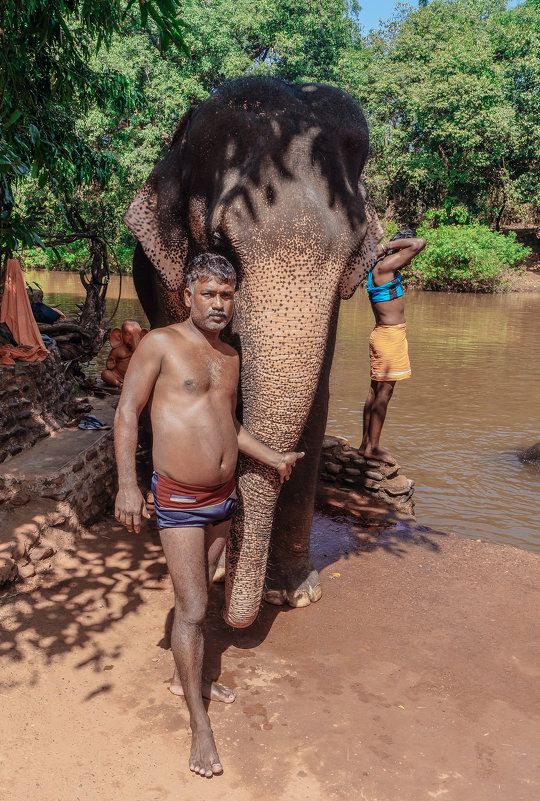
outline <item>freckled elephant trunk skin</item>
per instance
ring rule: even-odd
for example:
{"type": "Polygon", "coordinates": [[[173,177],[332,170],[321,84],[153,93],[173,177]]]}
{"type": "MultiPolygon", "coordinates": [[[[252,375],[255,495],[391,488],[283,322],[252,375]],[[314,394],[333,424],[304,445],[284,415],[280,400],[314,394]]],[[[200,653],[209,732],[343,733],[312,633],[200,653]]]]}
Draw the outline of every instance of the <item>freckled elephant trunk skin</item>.
{"type": "MultiPolygon", "coordinates": [[[[313,510],[319,456],[326,423],[328,403],[328,379],[333,354],[339,302],[336,298],[324,326],[317,332],[321,342],[316,347],[320,355],[319,367],[303,380],[303,393],[296,392],[295,401],[305,410],[303,417],[294,417],[284,409],[282,430],[276,410],[283,402],[283,390],[279,388],[279,377],[284,374],[277,368],[273,378],[267,370],[256,376],[250,391],[255,403],[244,400],[244,424],[250,432],[278,450],[296,449],[305,451],[306,455],[294,468],[290,480],[281,487],[276,472],[244,457],[240,461],[238,488],[238,506],[232,526],[227,549],[226,594],[226,620],[237,629],[249,626],[257,616],[262,597],[273,603],[301,606],[320,598],[320,582],[309,561],[309,539],[313,512],[306,513],[306,508],[313,510]],[[265,579],[270,546],[269,573],[265,579]],[[268,410],[265,416],[261,404],[268,410]],[[311,580],[303,586],[311,573],[311,580]],[[266,427],[271,420],[271,431],[266,427]]],[[[264,357],[258,347],[258,357],[264,362],[264,357]]]]}

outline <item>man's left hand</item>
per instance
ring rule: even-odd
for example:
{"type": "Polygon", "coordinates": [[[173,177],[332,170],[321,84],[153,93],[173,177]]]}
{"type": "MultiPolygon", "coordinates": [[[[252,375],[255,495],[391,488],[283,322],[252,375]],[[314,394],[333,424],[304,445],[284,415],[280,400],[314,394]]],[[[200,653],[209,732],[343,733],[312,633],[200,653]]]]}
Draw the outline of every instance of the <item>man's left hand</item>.
{"type": "Polygon", "coordinates": [[[281,459],[276,468],[279,474],[281,485],[285,480],[289,480],[292,470],[298,460],[303,458],[305,454],[304,452],[288,452],[281,455],[281,459]]]}

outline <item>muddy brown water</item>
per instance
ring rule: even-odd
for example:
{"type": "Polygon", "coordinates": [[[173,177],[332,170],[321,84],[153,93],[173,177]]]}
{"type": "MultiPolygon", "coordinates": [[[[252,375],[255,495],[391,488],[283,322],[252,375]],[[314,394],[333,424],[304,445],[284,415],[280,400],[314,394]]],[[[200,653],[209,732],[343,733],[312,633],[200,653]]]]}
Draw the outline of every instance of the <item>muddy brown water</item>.
{"type": "MultiPolygon", "coordinates": [[[[382,442],[398,459],[406,475],[415,480],[416,515],[420,524],[467,537],[507,543],[540,553],[540,468],[519,461],[518,451],[540,440],[540,292],[488,295],[416,292],[408,291],[406,301],[408,336],[413,378],[397,384],[383,432],[382,442]]],[[[342,304],[332,373],[328,432],[347,437],[354,446],[359,444],[362,432],[362,408],[369,384],[368,339],[373,323],[369,304],[362,287],[353,299],[342,304]]],[[[43,288],[46,302],[60,306],[69,317],[85,299],[77,273],[28,272],[25,280],[38,282],[43,288]]],[[[129,318],[147,324],[130,278],[124,278],[119,307],[111,326],[129,318]]],[[[118,277],[113,276],[108,293],[108,314],[114,308],[118,294],[118,277]]],[[[96,371],[102,369],[107,349],[92,363],[96,371]]]]}

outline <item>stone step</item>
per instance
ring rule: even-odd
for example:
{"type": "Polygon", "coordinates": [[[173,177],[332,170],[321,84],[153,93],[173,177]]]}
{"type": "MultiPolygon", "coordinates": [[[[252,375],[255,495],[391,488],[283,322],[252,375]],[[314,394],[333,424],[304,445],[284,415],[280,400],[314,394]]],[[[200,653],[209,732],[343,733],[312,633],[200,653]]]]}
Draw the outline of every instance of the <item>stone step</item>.
{"type": "MultiPolygon", "coordinates": [[[[116,489],[113,430],[81,430],[76,427],[59,429],[29,449],[7,459],[0,466],[0,584],[34,575],[37,565],[54,554],[59,539],[64,542],[71,534],[76,535],[82,526],[94,522],[111,506],[116,489]]],[[[105,398],[94,401],[92,413],[105,424],[112,426],[117,398],[105,398]]]]}

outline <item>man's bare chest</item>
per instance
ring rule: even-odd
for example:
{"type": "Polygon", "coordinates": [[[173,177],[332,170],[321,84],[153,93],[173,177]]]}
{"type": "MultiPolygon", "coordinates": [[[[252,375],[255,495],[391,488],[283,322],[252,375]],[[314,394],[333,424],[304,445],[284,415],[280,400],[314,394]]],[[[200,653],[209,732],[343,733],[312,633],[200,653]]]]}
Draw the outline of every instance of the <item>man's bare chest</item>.
{"type": "Polygon", "coordinates": [[[210,356],[205,353],[201,353],[189,358],[176,359],[169,357],[163,365],[160,375],[160,383],[169,390],[179,393],[187,393],[195,396],[210,393],[223,393],[229,396],[236,390],[237,376],[233,360],[229,357],[218,353],[210,356]]]}

